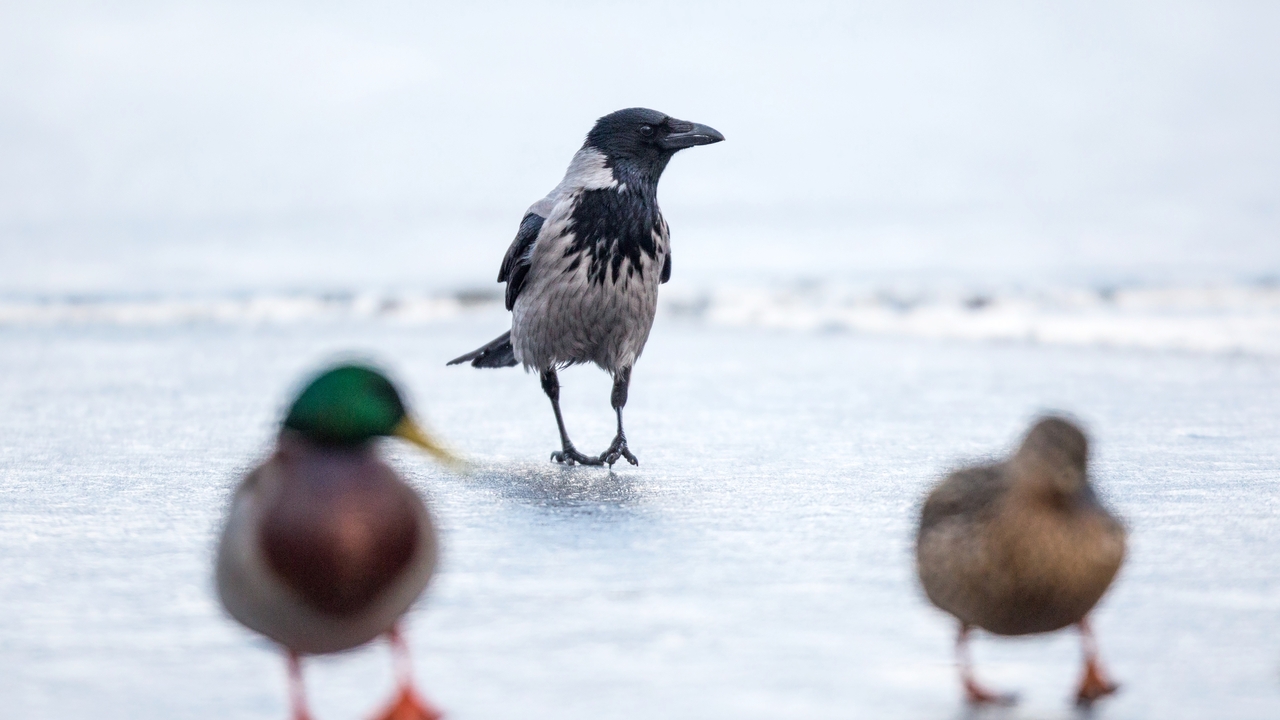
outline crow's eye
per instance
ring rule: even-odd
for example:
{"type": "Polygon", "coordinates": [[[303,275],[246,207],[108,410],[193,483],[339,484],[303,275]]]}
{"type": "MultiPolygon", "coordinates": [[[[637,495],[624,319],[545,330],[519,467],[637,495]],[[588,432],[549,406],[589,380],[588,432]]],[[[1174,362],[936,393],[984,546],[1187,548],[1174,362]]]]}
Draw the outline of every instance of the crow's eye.
{"type": "Polygon", "coordinates": [[[642,125],[639,129],[640,134],[644,137],[648,138],[653,136],[654,132],[653,126],[646,125],[642,125]]]}

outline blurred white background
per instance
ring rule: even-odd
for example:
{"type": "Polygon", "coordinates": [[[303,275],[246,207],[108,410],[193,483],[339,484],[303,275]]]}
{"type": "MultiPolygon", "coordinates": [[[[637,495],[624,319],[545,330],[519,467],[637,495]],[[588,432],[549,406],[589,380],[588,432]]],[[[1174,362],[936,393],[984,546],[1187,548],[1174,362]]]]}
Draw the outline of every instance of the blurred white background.
{"type": "Polygon", "coordinates": [[[678,156],[665,177],[660,196],[673,229],[677,281],[706,284],[729,278],[961,277],[983,279],[1256,280],[1280,273],[1280,10],[1273,2],[1148,1],[1117,2],[639,3],[148,3],[6,2],[0,16],[0,294],[19,295],[187,293],[282,289],[488,286],[525,207],[554,185],[595,117],[621,107],[643,105],[718,127],[729,142],[678,156]]]}

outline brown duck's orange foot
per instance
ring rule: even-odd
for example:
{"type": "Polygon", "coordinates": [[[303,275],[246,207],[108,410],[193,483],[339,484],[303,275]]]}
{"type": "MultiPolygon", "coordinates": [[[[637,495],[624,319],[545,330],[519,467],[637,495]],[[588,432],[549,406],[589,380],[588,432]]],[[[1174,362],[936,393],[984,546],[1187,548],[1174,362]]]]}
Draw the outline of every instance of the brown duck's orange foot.
{"type": "Polygon", "coordinates": [[[982,705],[1011,706],[1017,703],[1017,695],[1013,693],[995,693],[984,688],[972,679],[964,679],[963,684],[966,700],[971,705],[982,705]]]}
{"type": "Polygon", "coordinates": [[[1077,694],[1076,701],[1078,705],[1086,706],[1103,697],[1114,693],[1119,689],[1119,685],[1109,680],[1096,661],[1092,659],[1086,662],[1085,671],[1077,694]]]}
{"type": "Polygon", "coordinates": [[[375,716],[374,720],[439,720],[443,717],[442,713],[431,705],[410,687],[403,687],[398,696],[385,711],[375,716]]]}

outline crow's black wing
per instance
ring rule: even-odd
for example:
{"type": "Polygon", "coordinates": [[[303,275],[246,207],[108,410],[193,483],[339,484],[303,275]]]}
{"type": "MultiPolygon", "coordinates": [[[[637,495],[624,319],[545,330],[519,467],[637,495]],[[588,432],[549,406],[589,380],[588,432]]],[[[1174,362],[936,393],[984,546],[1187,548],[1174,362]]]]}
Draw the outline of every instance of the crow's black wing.
{"type": "Polygon", "coordinates": [[[498,282],[507,282],[505,304],[507,309],[511,310],[523,286],[532,262],[532,252],[545,218],[531,212],[526,214],[522,220],[517,234],[502,263],[498,277],[498,282]]]}
{"type": "Polygon", "coordinates": [[[669,241],[669,227],[664,218],[660,218],[659,223],[659,230],[663,243],[666,247],[666,253],[664,259],[663,266],[660,273],[660,283],[664,284],[668,282],[671,276],[671,251],[669,241]]]}

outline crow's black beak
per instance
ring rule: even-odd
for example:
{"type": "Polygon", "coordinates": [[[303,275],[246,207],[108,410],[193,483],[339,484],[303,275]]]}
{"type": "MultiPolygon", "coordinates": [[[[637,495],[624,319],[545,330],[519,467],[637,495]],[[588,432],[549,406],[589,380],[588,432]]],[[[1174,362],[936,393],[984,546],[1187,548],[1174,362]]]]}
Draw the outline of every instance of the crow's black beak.
{"type": "Polygon", "coordinates": [[[671,121],[671,126],[678,131],[668,134],[659,141],[660,146],[669,150],[676,150],[719,142],[725,139],[720,132],[706,125],[676,121],[671,121]]]}

